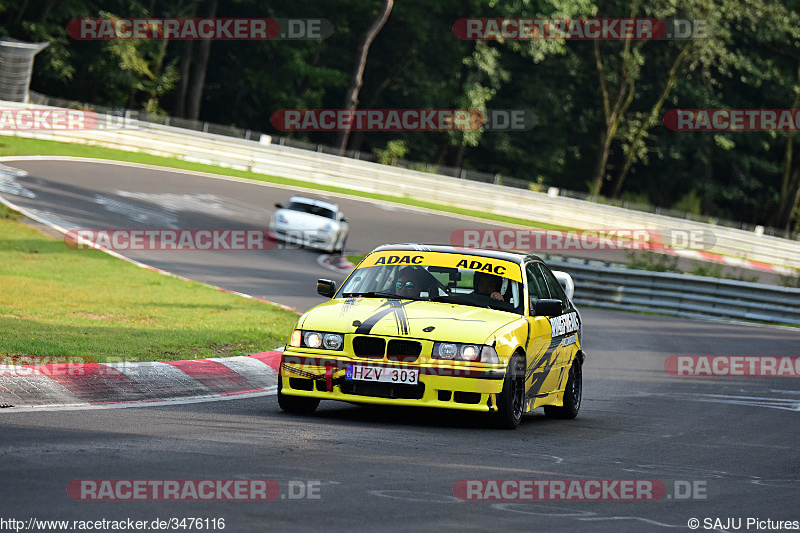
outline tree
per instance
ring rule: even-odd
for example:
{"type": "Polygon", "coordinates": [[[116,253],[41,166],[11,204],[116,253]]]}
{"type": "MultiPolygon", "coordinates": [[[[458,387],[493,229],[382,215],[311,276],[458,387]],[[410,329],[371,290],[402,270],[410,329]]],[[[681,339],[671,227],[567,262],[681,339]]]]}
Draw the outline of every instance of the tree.
{"type": "MultiPolygon", "coordinates": [[[[380,9],[372,24],[363,34],[356,53],[356,59],[347,93],[342,108],[348,111],[354,111],[358,106],[358,96],[363,84],[363,76],[370,47],[375,38],[383,27],[391,12],[395,0],[382,0],[380,9]]],[[[349,138],[350,130],[347,129],[340,132],[338,136],[336,145],[340,153],[344,153],[349,138]]]]}
{"type": "MultiPolygon", "coordinates": [[[[188,87],[186,110],[186,117],[192,120],[199,119],[205,81],[208,69],[212,41],[209,39],[204,39],[199,44],[199,52],[193,73],[192,80],[188,87]]],[[[208,0],[205,18],[215,18],[217,9],[217,0],[208,0]]]]}

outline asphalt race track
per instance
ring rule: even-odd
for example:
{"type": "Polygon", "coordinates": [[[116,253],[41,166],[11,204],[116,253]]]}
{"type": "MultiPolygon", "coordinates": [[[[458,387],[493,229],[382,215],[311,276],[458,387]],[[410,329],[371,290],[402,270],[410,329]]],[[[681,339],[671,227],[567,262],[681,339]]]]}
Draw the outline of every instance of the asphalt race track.
{"type": "MultiPolygon", "coordinates": [[[[672,377],[664,369],[671,355],[725,355],[758,356],[800,355],[800,330],[708,322],[584,309],[584,346],[589,355],[584,371],[584,400],[579,417],[572,421],[551,421],[539,413],[526,417],[516,431],[486,429],[483,418],[467,414],[410,409],[397,410],[324,403],[314,417],[289,416],[279,411],[274,396],[158,407],[16,412],[0,409],[0,519],[69,520],[69,531],[81,530],[71,521],[205,519],[203,531],[214,531],[212,519],[224,518],[225,531],[397,531],[420,530],[496,531],[689,531],[689,519],[699,519],[699,530],[768,530],[768,521],[799,521],[800,463],[796,447],[800,433],[800,384],[797,377],[672,377]],[[66,489],[73,480],[274,480],[280,489],[271,501],[82,501],[66,489]],[[453,494],[467,480],[534,480],[563,480],[647,480],[667,491],[655,501],[464,501],[453,494]]],[[[195,177],[183,173],[104,164],[27,161],[5,163],[31,173],[17,182],[35,196],[2,193],[6,199],[60,223],[82,228],[265,228],[275,202],[284,202],[293,192],[279,187],[195,177]]],[[[268,251],[129,252],[129,257],[181,275],[306,309],[322,301],[313,287],[317,277],[344,278],[318,265],[315,251],[275,248],[268,251]]],[[[383,242],[447,242],[455,229],[490,227],[471,221],[339,197],[338,202],[353,224],[348,250],[366,251],[383,242]]],[[[0,531],[14,528],[0,521],[0,531]]]]}

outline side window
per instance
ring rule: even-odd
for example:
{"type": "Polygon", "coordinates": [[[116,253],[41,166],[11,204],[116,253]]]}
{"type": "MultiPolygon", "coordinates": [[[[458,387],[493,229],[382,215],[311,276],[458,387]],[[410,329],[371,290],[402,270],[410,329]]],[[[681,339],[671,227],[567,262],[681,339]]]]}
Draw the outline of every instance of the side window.
{"type": "Polygon", "coordinates": [[[550,296],[547,284],[541,272],[541,271],[535,263],[530,263],[526,265],[526,276],[528,285],[530,309],[532,313],[538,299],[548,299],[550,296]]]}
{"type": "Polygon", "coordinates": [[[561,300],[565,310],[569,308],[568,300],[564,291],[559,282],[548,268],[543,265],[537,265],[541,270],[548,286],[551,298],[561,300]]]}

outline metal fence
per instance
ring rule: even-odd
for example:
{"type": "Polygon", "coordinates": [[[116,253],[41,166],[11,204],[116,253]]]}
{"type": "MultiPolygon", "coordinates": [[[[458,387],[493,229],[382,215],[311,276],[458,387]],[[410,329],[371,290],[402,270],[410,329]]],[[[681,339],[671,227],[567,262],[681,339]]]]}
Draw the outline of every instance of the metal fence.
{"type": "Polygon", "coordinates": [[[574,300],[576,304],[620,310],[650,312],[686,317],[734,320],[753,322],[800,325],[800,289],[774,286],[755,283],[674,273],[666,273],[634,270],[578,260],[568,261],[549,261],[551,268],[569,273],[573,278],[575,285],[574,300]]]}
{"type": "MultiPolygon", "coordinates": [[[[247,129],[201,121],[150,113],[122,108],[97,105],[89,103],[53,97],[30,91],[30,102],[34,104],[75,109],[83,109],[106,115],[125,117],[138,121],[212,134],[261,143],[267,142],[271,144],[331,155],[340,155],[339,149],[319,143],[315,143],[289,136],[276,135],[257,130],[247,129]]],[[[500,184],[511,187],[538,190],[530,181],[481,171],[418,162],[402,158],[393,160],[393,166],[478,182],[500,184]]],[[[378,162],[378,156],[372,152],[357,150],[346,150],[340,156],[363,161],[378,162]]]]}
{"type": "MultiPolygon", "coordinates": [[[[747,231],[583,201],[550,193],[546,194],[502,185],[385,165],[264,142],[255,142],[208,132],[196,131],[125,118],[118,124],[119,110],[115,116],[100,115],[102,127],[63,131],[31,131],[14,133],[23,136],[93,145],[149,154],[293,179],[326,187],[335,187],[401,198],[411,198],[483,213],[491,213],[512,219],[584,229],[636,229],[677,232],[712,232],[714,242],[697,249],[724,257],[728,264],[767,263],[773,271],[787,275],[796,274],[800,266],[800,242],[747,231]]],[[[36,105],[5,102],[4,107],[36,105]]]]}
{"type": "MultiPolygon", "coordinates": [[[[761,227],[756,225],[622,200],[612,199],[584,193],[557,188],[550,188],[534,183],[529,180],[469,169],[430,164],[400,158],[393,161],[392,166],[444,176],[520,189],[544,192],[549,189],[550,194],[642,212],[749,231],[757,230],[767,235],[783,238],[787,235],[784,230],[770,227],[761,227]]],[[[97,105],[52,97],[30,91],[30,102],[36,104],[78,109],[88,109],[100,114],[116,116],[125,116],[139,121],[206,133],[220,135],[259,143],[267,140],[270,144],[332,155],[340,155],[338,148],[332,147],[287,136],[277,136],[260,131],[144,112],[97,105]]],[[[346,150],[341,156],[361,161],[378,162],[378,158],[374,153],[355,150],[346,150]]],[[[792,233],[789,238],[795,240],[800,239],[800,234],[792,233]]]]}

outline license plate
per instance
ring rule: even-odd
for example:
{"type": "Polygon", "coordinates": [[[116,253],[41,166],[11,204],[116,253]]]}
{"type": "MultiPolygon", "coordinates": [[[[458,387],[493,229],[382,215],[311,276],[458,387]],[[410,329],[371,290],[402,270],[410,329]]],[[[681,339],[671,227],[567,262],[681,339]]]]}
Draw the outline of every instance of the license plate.
{"type": "Polygon", "coordinates": [[[379,382],[407,384],[414,385],[418,383],[418,379],[419,371],[415,369],[405,369],[359,365],[347,365],[346,374],[346,379],[379,382]]]}

